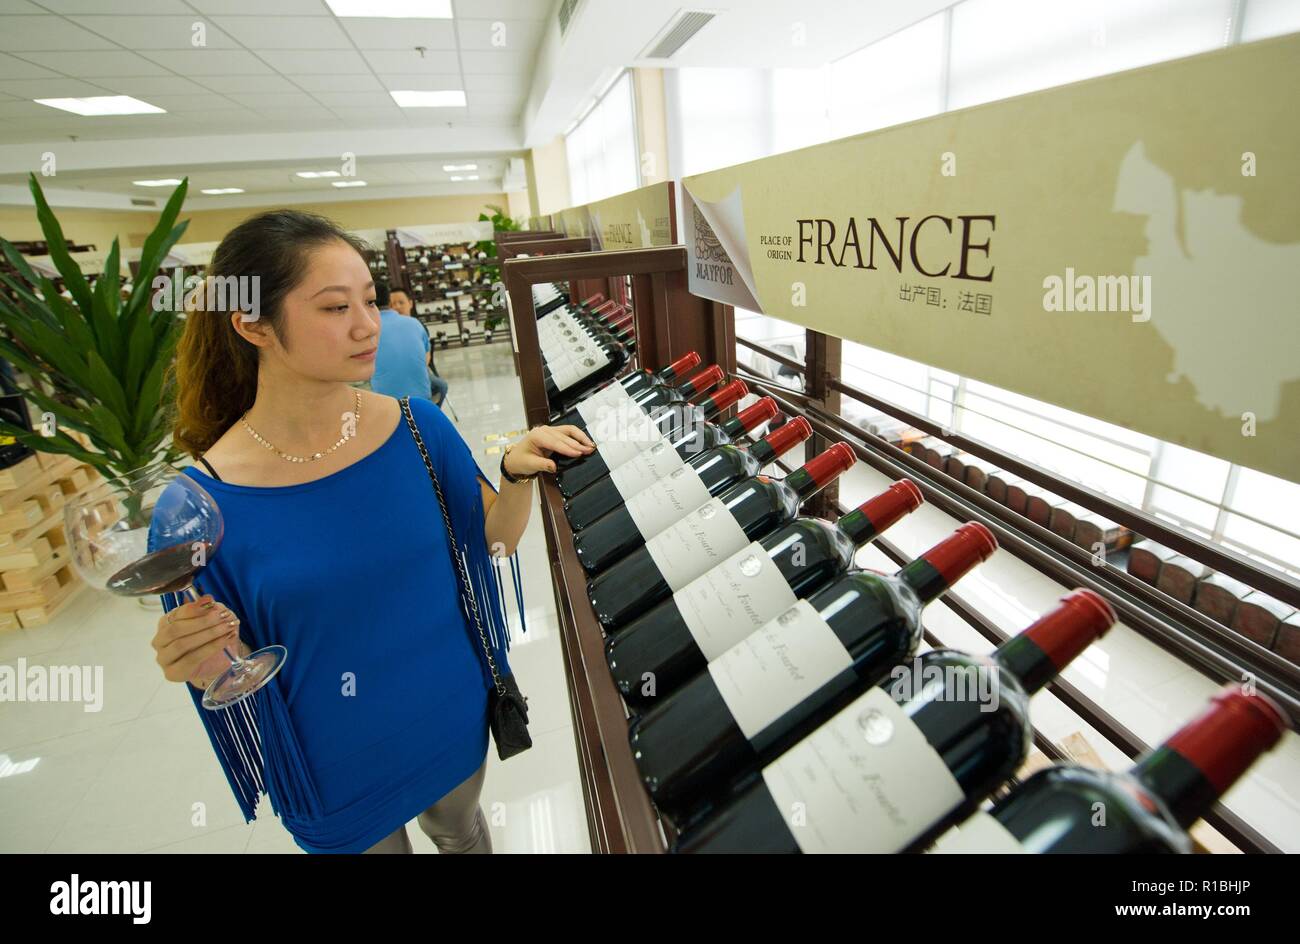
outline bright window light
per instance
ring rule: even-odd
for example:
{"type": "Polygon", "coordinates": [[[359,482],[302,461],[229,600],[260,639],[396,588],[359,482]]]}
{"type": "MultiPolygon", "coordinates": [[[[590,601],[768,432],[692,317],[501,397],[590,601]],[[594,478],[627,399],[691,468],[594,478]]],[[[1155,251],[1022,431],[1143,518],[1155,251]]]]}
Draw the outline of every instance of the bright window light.
{"type": "Polygon", "coordinates": [[[338,171],[328,170],[330,171],[311,171],[297,172],[297,177],[308,178],[331,178],[341,176],[338,171]]]}
{"type": "Polygon", "coordinates": [[[246,191],[240,188],[214,188],[212,189],[203,189],[201,192],[208,195],[218,195],[242,193],[246,191]]]}
{"type": "Polygon", "coordinates": [[[165,113],[165,109],[144,102],[130,96],[94,96],[92,97],[35,99],[36,103],[85,116],[99,116],[165,113]]]}
{"type": "Polygon", "coordinates": [[[446,172],[473,171],[478,169],[477,163],[469,163],[467,164],[455,164],[443,165],[443,170],[446,172]]]}
{"type": "Polygon", "coordinates": [[[179,185],[182,181],[179,179],[157,179],[153,180],[139,180],[133,181],[133,184],[140,186],[151,187],[174,186],[179,185]]]}
{"type": "Polygon", "coordinates": [[[475,181],[479,179],[479,175],[466,175],[462,176],[458,175],[451,175],[450,180],[454,182],[465,181],[475,181]]]}
{"type": "Polygon", "coordinates": [[[339,188],[350,187],[363,187],[368,184],[364,181],[356,180],[358,181],[333,181],[332,185],[339,188]]]}
{"type": "Polygon", "coordinates": [[[389,92],[398,105],[405,108],[424,107],[466,107],[466,97],[464,90],[397,90],[389,92]]]}
{"type": "Polygon", "coordinates": [[[449,19],[453,17],[450,0],[325,0],[335,16],[342,17],[430,18],[449,19]]]}

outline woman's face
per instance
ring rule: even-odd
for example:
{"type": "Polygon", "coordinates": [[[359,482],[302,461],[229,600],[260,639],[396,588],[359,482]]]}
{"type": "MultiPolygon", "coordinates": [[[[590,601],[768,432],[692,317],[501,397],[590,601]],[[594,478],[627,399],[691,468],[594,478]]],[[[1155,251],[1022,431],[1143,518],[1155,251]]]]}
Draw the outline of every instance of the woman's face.
{"type": "MultiPolygon", "coordinates": [[[[256,343],[263,349],[267,358],[297,374],[317,380],[354,382],[367,379],[373,375],[381,324],[371,273],[360,255],[350,245],[337,241],[311,251],[304,277],[284,298],[280,324],[284,344],[270,331],[260,331],[256,343]]],[[[255,328],[256,324],[246,324],[245,328],[255,328]]]]}

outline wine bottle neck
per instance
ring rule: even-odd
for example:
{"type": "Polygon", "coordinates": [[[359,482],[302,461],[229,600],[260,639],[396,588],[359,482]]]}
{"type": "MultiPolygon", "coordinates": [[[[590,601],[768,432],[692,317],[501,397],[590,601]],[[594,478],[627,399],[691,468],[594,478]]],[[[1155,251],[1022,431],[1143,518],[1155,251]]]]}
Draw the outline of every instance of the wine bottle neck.
{"type": "Polygon", "coordinates": [[[744,434],[745,430],[745,426],[739,415],[737,415],[718,424],[716,424],[721,433],[725,435],[728,439],[735,439],[744,434]]]}
{"type": "Polygon", "coordinates": [[[783,479],[783,483],[795,493],[801,502],[810,497],[819,490],[822,484],[804,468],[800,468],[793,471],[783,479]]]}
{"type": "Polygon", "coordinates": [[[997,647],[992,655],[995,662],[1019,681],[1027,694],[1032,695],[1041,689],[1057,675],[1059,668],[1043,649],[1030,637],[1022,633],[1013,637],[997,647]]]}
{"type": "Polygon", "coordinates": [[[898,578],[910,588],[923,603],[927,603],[936,598],[948,589],[949,584],[940,571],[922,556],[914,560],[903,567],[897,574],[898,578]]]}
{"type": "Polygon", "coordinates": [[[876,527],[861,508],[855,508],[838,519],[836,523],[837,527],[848,536],[855,546],[860,547],[869,542],[877,533],[876,527]]]}
{"type": "Polygon", "coordinates": [[[1182,828],[1187,829],[1217,802],[1220,793],[1196,766],[1167,745],[1162,745],[1132,767],[1131,775],[1164,802],[1175,819],[1182,828]]]}

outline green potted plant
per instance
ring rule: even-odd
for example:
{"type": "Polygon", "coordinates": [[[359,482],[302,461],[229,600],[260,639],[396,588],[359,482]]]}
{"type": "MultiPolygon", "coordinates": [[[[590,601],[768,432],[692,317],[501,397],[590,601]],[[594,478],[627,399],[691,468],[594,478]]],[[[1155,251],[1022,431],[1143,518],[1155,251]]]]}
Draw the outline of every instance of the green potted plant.
{"type": "MultiPolygon", "coordinates": [[[[495,205],[487,205],[487,209],[492,211],[491,215],[480,212],[479,221],[491,221],[494,231],[518,231],[522,228],[519,222],[507,215],[502,207],[495,205]]],[[[476,244],[476,251],[484,252],[491,259],[497,258],[496,240],[483,240],[476,244]]],[[[485,330],[493,330],[506,319],[504,314],[499,313],[488,316],[484,323],[485,330]]],[[[494,263],[483,268],[489,272],[494,283],[499,282],[501,277],[499,263],[494,263]]]]}
{"type": "Polygon", "coordinates": [[[188,221],[176,223],[189,184],[186,178],[173,192],[143,247],[137,276],[129,295],[121,291],[119,242],[115,237],[102,273],[91,286],[69,253],[62,229],[46,200],[35,174],[30,174],[30,187],[51,258],[72,298],[62,297],[51,280],[36,273],[12,244],[0,237],[0,250],[19,275],[0,274],[19,300],[0,294],[0,355],[31,377],[34,386],[20,391],[51,422],[35,433],[0,420],[0,430],[37,451],[72,455],[110,479],[158,461],[174,462],[182,455],[176,447],[164,443],[175,392],[164,380],[183,326],[179,311],[154,305],[153,276],[188,226],[188,221]],[[94,451],[66,434],[68,428],[84,433],[94,451]]]}

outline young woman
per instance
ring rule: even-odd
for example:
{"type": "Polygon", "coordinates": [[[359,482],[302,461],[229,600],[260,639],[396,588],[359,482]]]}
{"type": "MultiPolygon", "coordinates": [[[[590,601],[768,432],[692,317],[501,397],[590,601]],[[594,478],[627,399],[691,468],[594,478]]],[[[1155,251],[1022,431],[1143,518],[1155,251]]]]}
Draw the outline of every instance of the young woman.
{"type": "MultiPolygon", "coordinates": [[[[481,638],[465,618],[444,520],[424,462],[396,399],[350,386],[371,376],[381,327],[373,283],[358,241],[321,216],[280,209],[253,217],[229,232],[214,254],[208,275],[257,279],[259,312],[203,310],[189,312],[174,367],[178,398],[173,440],[201,463],[184,469],[219,503],[225,526],[222,544],[194,581],[201,599],[183,604],[168,594],[153,643],[166,679],[186,683],[247,822],[252,820],[262,791],[302,849],[312,852],[411,852],[404,824],[414,817],[442,852],[492,851],[479,800],[488,744],[487,696],[492,683],[481,638]],[[272,643],[286,646],[289,656],[276,678],[248,700],[217,712],[201,708],[201,692],[229,663],[222,648],[238,646],[242,655],[272,643]]],[[[408,403],[442,487],[457,539],[465,548],[501,675],[509,673],[493,558],[513,553],[529,518],[532,476],[556,470],[550,455],[583,456],[595,447],[576,426],[537,426],[504,454],[499,492],[483,477],[464,440],[432,401],[412,398],[408,403]]]]}

